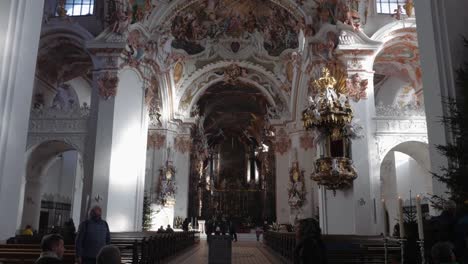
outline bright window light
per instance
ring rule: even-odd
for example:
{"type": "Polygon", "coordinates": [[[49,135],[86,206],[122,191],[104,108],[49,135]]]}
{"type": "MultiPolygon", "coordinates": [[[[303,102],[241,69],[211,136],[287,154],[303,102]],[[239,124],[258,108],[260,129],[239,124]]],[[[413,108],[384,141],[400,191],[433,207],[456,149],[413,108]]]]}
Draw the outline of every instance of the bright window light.
{"type": "Polygon", "coordinates": [[[396,9],[398,9],[398,5],[400,5],[402,8],[402,14],[404,14],[406,13],[403,7],[403,6],[406,2],[406,0],[376,0],[376,7],[377,13],[382,14],[394,14],[396,9]]]}
{"type": "Polygon", "coordinates": [[[94,11],[94,0],[65,0],[65,6],[64,6],[67,11],[67,15],[72,16],[81,16],[92,15],[94,11]]]}

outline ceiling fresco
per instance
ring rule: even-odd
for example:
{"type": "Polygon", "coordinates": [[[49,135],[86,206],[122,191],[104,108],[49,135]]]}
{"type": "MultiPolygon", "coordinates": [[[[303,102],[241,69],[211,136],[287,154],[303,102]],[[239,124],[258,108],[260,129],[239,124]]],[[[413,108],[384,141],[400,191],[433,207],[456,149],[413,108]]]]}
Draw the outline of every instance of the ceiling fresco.
{"type": "Polygon", "coordinates": [[[386,43],[384,47],[375,60],[374,68],[377,74],[388,76],[394,76],[406,81],[417,90],[422,89],[422,75],[420,63],[420,57],[415,30],[413,32],[397,37],[386,43]]]}
{"type": "Polygon", "coordinates": [[[60,39],[56,39],[46,46],[42,47],[39,53],[37,63],[37,76],[50,85],[54,85],[58,82],[66,82],[79,76],[83,76],[91,79],[91,76],[88,76],[93,65],[90,57],[82,48],[78,47],[68,39],[60,39]]]}
{"type": "Polygon", "coordinates": [[[175,39],[172,43],[173,48],[183,49],[190,54],[195,54],[204,50],[205,43],[207,39],[215,39],[220,37],[247,38],[255,37],[263,39],[263,45],[270,55],[277,56],[285,49],[294,49],[298,47],[298,33],[302,23],[284,8],[269,1],[259,0],[208,0],[193,4],[179,12],[172,21],[171,28],[171,32],[175,39]]]}

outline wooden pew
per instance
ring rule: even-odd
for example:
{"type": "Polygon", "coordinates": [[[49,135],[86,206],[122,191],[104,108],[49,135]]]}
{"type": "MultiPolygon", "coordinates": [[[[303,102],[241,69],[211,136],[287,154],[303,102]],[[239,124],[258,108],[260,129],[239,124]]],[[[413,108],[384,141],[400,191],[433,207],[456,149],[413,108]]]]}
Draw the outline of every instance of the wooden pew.
{"type": "MultiPolygon", "coordinates": [[[[383,238],[379,236],[358,236],[324,235],[323,240],[326,246],[327,250],[328,263],[332,264],[336,263],[345,264],[359,263],[368,264],[380,264],[385,263],[385,247],[387,247],[387,263],[390,263],[392,259],[396,259],[400,252],[399,245],[395,242],[388,241],[385,245],[383,238]]],[[[295,239],[295,233],[277,232],[268,231],[264,235],[264,240],[266,245],[286,259],[292,262],[294,257],[295,239]]]]}

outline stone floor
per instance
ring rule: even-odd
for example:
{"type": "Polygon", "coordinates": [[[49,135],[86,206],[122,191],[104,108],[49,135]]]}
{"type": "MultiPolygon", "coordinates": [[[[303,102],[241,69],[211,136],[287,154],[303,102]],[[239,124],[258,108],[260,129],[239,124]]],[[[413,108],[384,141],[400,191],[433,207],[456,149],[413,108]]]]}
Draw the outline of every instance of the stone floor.
{"type": "MultiPolygon", "coordinates": [[[[262,242],[258,242],[253,239],[246,237],[245,240],[243,236],[239,238],[239,242],[232,242],[232,264],[280,264],[285,263],[271,252],[262,242]]],[[[193,248],[183,253],[168,263],[172,264],[208,264],[208,245],[206,240],[200,240],[199,244],[193,248]]]]}

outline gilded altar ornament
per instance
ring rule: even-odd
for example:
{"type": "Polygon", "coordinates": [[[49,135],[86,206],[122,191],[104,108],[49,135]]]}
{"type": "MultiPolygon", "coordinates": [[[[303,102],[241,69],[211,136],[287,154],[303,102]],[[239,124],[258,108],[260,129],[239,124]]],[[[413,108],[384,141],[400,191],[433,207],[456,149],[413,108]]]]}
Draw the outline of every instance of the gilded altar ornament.
{"type": "Polygon", "coordinates": [[[302,117],[304,128],[308,129],[317,128],[326,130],[328,134],[332,134],[333,139],[338,139],[342,137],[342,127],[351,122],[353,117],[353,113],[346,94],[346,77],[343,82],[341,77],[339,81],[333,76],[331,74],[329,68],[323,68],[321,77],[312,83],[317,95],[309,97],[309,106],[302,112],[302,117]]]}
{"type": "Polygon", "coordinates": [[[174,202],[176,193],[177,191],[177,187],[175,179],[176,170],[171,161],[166,161],[166,164],[160,168],[159,179],[156,189],[156,203],[163,206],[171,204],[174,202]]]}
{"type": "Polygon", "coordinates": [[[346,157],[349,146],[346,142],[351,138],[352,134],[348,132],[353,118],[353,113],[349,103],[347,85],[346,81],[347,77],[346,73],[336,70],[332,74],[327,68],[323,68],[321,77],[313,81],[312,84],[316,91],[314,95],[309,97],[309,105],[303,112],[303,116],[304,128],[309,129],[316,128],[324,134],[325,138],[325,156],[316,160],[315,172],[310,177],[320,185],[336,193],[336,190],[345,189],[351,187],[353,182],[357,177],[356,171],[352,164],[352,160],[346,157]],[[337,152],[333,153],[331,147],[332,141],[334,145],[340,144],[343,149],[342,153],[337,152]],[[333,155],[338,155],[341,157],[331,156],[333,155]]]}
{"type": "Polygon", "coordinates": [[[407,0],[403,7],[404,7],[405,10],[408,17],[412,17],[413,14],[413,10],[414,6],[413,0],[407,0]]]}
{"type": "Polygon", "coordinates": [[[336,194],[336,190],[348,189],[352,186],[353,182],[357,177],[357,174],[351,159],[344,157],[337,157],[333,158],[330,157],[320,158],[316,161],[315,171],[310,178],[318,183],[316,184],[323,186],[327,189],[333,191],[334,195],[336,194]]]}
{"type": "Polygon", "coordinates": [[[65,8],[65,0],[59,0],[57,3],[57,9],[56,11],[59,17],[66,17],[67,15],[67,10],[65,8]]]}
{"type": "Polygon", "coordinates": [[[173,77],[174,75],[174,82],[177,84],[181,80],[183,72],[183,63],[180,61],[179,61],[175,64],[174,68],[174,72],[173,77]]]}
{"type": "Polygon", "coordinates": [[[299,163],[296,161],[293,163],[289,173],[289,178],[290,178],[289,182],[288,193],[288,202],[291,207],[297,209],[301,208],[304,204],[306,200],[306,193],[304,177],[304,171],[299,168],[299,163]]]}

